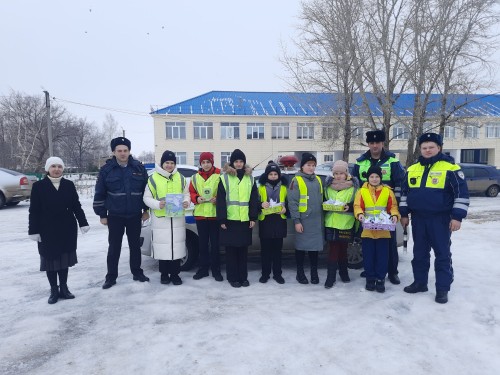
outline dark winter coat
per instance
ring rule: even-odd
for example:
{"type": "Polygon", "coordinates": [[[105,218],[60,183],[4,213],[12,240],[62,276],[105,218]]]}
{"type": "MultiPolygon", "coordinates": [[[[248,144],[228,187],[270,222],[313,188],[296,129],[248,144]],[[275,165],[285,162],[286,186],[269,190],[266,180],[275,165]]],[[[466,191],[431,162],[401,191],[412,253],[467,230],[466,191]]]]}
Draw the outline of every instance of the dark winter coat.
{"type": "MultiPolygon", "coordinates": [[[[281,215],[275,214],[265,216],[263,220],[259,221],[259,238],[264,239],[285,238],[287,235],[287,220],[282,218],[281,215]]],[[[286,187],[288,183],[288,179],[283,175],[281,178],[281,183],[276,186],[277,196],[279,198],[279,194],[280,186],[282,185],[286,187]]],[[[259,177],[259,184],[264,185],[267,181],[267,176],[264,174],[259,177]]],[[[284,204],[288,214],[288,202],[287,199],[284,204]]],[[[268,191],[268,202],[269,202],[271,194],[270,195],[268,191]]]]}
{"type": "Polygon", "coordinates": [[[62,177],[58,191],[48,177],[45,178],[33,184],[30,201],[29,216],[29,234],[40,234],[42,242],[38,242],[38,248],[40,255],[49,260],[55,259],[62,254],[76,251],[77,247],[77,233],[78,227],[88,226],[84,211],[81,207],[80,201],[73,182],[62,177]]]}
{"type": "MultiPolygon", "coordinates": [[[[249,221],[243,222],[228,220],[227,217],[226,192],[223,183],[219,183],[216,201],[217,220],[218,220],[220,224],[226,224],[227,229],[219,229],[220,236],[219,240],[221,246],[245,247],[252,245],[252,229],[249,228],[249,221]]],[[[249,220],[257,222],[259,210],[260,201],[256,185],[254,182],[251,192],[249,206],[249,220]]],[[[236,170],[227,164],[223,167],[223,173],[227,173],[236,175],[236,170]]],[[[245,165],[245,174],[251,176],[252,170],[248,165],[245,165]]]]}
{"type": "Polygon", "coordinates": [[[143,194],[148,181],[148,176],[144,167],[140,161],[134,159],[130,156],[126,167],[120,166],[114,157],[108,160],[105,165],[101,167],[95,189],[95,193],[93,205],[94,211],[100,218],[105,218],[109,215],[127,217],[137,216],[149,208],[143,203],[143,194]]]}

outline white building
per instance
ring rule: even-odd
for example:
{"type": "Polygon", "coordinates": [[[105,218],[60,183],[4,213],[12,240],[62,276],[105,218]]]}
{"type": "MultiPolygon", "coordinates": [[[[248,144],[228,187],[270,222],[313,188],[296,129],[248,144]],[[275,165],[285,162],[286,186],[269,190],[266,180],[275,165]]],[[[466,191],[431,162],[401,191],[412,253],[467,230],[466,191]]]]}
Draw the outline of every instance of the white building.
{"type": "MultiPolygon", "coordinates": [[[[224,166],[235,147],[240,149],[247,155],[247,164],[265,166],[269,160],[286,155],[295,155],[299,160],[302,152],[311,152],[316,155],[319,164],[342,158],[342,130],[334,118],[339,112],[335,104],[335,94],[268,92],[233,92],[212,91],[194,98],[151,112],[154,120],[155,154],[157,163],[165,149],[175,151],[179,163],[197,165],[200,152],[208,151],[214,154],[216,166],[224,166]]],[[[452,125],[445,128],[444,151],[454,157],[457,162],[470,162],[500,165],[500,95],[458,95],[448,102],[453,110],[452,125]]],[[[395,123],[391,129],[390,150],[398,155],[403,163],[406,159],[406,150],[408,135],[408,124],[411,120],[414,95],[404,93],[396,102],[397,113],[393,116],[395,123]]],[[[368,148],[364,144],[365,134],[370,128],[363,113],[360,97],[352,109],[353,118],[350,162],[354,162],[357,157],[368,148]]],[[[437,94],[427,109],[429,114],[440,106],[437,94]]],[[[369,111],[380,117],[382,113],[374,99],[369,111]]],[[[437,126],[437,122],[430,121],[424,126],[431,131],[437,126]]]]}

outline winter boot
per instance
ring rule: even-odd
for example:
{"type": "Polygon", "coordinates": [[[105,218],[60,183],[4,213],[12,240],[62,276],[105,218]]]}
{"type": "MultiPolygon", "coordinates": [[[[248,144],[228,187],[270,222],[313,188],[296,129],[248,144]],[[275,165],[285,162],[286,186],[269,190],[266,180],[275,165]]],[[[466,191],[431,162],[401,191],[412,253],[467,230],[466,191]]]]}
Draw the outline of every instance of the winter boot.
{"type": "Polygon", "coordinates": [[[296,280],[301,284],[308,284],[309,282],[305,274],[303,267],[299,268],[299,266],[297,266],[297,273],[296,280]]]}
{"type": "Polygon", "coordinates": [[[369,291],[374,291],[376,287],[376,283],[375,280],[370,279],[367,279],[365,289],[369,291]]]}
{"type": "Polygon", "coordinates": [[[65,299],[74,299],[75,297],[69,290],[67,284],[61,284],[60,286],[59,297],[65,299]]]}
{"type": "Polygon", "coordinates": [[[193,276],[194,281],[195,280],[199,280],[205,277],[208,277],[209,275],[208,269],[204,268],[200,268],[193,276]]]}
{"type": "Polygon", "coordinates": [[[317,267],[313,266],[311,266],[311,284],[317,284],[319,283],[319,279],[317,267]]]}
{"type": "Polygon", "coordinates": [[[442,304],[444,304],[448,302],[448,292],[446,291],[439,291],[439,289],[436,293],[435,302],[442,304]]]}
{"type": "Polygon", "coordinates": [[[347,260],[342,260],[338,262],[339,274],[340,277],[343,283],[347,283],[351,281],[348,272],[348,265],[347,260]]]}
{"type": "Polygon", "coordinates": [[[427,285],[421,284],[418,283],[414,281],[413,283],[408,286],[407,285],[404,289],[404,292],[408,293],[413,294],[420,292],[427,292],[428,290],[428,289],[427,285]]]}
{"type": "Polygon", "coordinates": [[[385,291],[385,280],[377,280],[376,279],[375,288],[378,293],[384,293],[385,291]]]}
{"type": "Polygon", "coordinates": [[[338,266],[338,262],[330,262],[328,263],[327,274],[327,278],[325,282],[324,287],[328,289],[332,288],[336,281],[336,275],[338,266]]]}
{"type": "Polygon", "coordinates": [[[58,286],[51,286],[51,292],[48,301],[49,304],[54,304],[58,301],[59,295],[59,291],[58,286]]]}

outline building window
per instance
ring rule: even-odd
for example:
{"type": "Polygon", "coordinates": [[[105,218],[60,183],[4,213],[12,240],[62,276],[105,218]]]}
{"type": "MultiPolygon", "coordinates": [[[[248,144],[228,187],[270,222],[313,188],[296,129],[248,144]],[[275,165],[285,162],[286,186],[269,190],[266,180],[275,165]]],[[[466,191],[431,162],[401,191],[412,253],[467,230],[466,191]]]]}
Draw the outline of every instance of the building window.
{"type": "Polygon", "coordinates": [[[185,122],[166,122],[166,139],[186,139],[186,129],[185,122]]]}
{"type": "Polygon", "coordinates": [[[324,155],[324,162],[332,162],[333,160],[333,154],[328,154],[330,155],[324,155]]]}
{"type": "Polygon", "coordinates": [[[480,129],[476,126],[472,125],[467,125],[464,130],[464,138],[478,138],[479,130],[480,129]]]}
{"type": "Polygon", "coordinates": [[[455,127],[451,126],[445,126],[444,131],[444,138],[453,139],[455,138],[455,127]]]}
{"type": "Polygon", "coordinates": [[[221,125],[221,139],[238,139],[240,138],[239,129],[239,123],[235,122],[236,123],[222,122],[221,125]]]}
{"type": "Polygon", "coordinates": [[[221,152],[221,166],[224,166],[225,164],[230,162],[230,158],[231,152],[221,152]]]}
{"type": "Polygon", "coordinates": [[[438,126],[430,122],[424,122],[423,127],[423,133],[434,132],[439,132],[438,126]]]}
{"type": "Polygon", "coordinates": [[[272,139],[289,139],[289,123],[272,123],[272,139]]]}
{"type": "Polygon", "coordinates": [[[404,140],[409,139],[409,133],[407,128],[403,125],[393,125],[391,129],[392,129],[392,133],[394,141],[395,140],[404,140]]]}
{"type": "Polygon", "coordinates": [[[262,123],[247,123],[247,139],[264,139],[264,124],[262,123]]]}
{"type": "Polygon", "coordinates": [[[462,150],[461,161],[465,163],[474,163],[474,150],[462,150]]]}
{"type": "Polygon", "coordinates": [[[202,152],[194,152],[194,166],[199,166],[199,160],[201,153],[202,152]]]}
{"type": "Polygon", "coordinates": [[[185,152],[175,152],[176,157],[177,161],[177,164],[187,164],[187,153],[185,152]]]}
{"type": "Polygon", "coordinates": [[[314,139],[314,124],[312,123],[298,123],[297,126],[297,139],[314,139]]]}
{"type": "Polygon", "coordinates": [[[364,128],[361,126],[354,126],[356,127],[351,127],[351,138],[363,138],[363,132],[364,128]]]}
{"type": "Polygon", "coordinates": [[[489,138],[500,138],[500,125],[494,124],[488,124],[486,127],[486,137],[489,138]]]}
{"type": "Polygon", "coordinates": [[[194,122],[194,139],[213,139],[213,123],[211,122],[194,122]]]}
{"type": "Polygon", "coordinates": [[[322,133],[322,139],[330,139],[335,138],[335,132],[334,134],[335,127],[334,129],[334,124],[330,123],[325,123],[321,125],[322,133]]]}

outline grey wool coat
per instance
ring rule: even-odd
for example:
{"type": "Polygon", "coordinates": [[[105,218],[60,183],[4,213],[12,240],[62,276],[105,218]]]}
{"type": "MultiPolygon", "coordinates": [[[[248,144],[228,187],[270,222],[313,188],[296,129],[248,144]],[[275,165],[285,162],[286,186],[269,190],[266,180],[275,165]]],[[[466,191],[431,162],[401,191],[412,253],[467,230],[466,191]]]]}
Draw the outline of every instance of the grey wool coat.
{"type": "Polygon", "coordinates": [[[295,223],[301,223],[304,229],[303,233],[299,233],[295,232],[295,249],[306,251],[322,251],[324,246],[323,226],[323,209],[322,211],[323,195],[321,192],[320,185],[315,174],[309,175],[299,171],[290,183],[288,193],[288,205],[291,218],[295,223]],[[297,176],[303,177],[307,190],[308,199],[306,212],[299,212],[299,188],[297,182],[297,176]]]}

